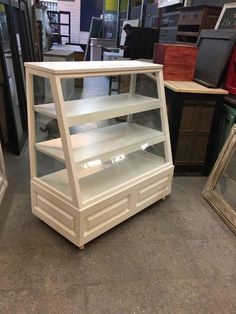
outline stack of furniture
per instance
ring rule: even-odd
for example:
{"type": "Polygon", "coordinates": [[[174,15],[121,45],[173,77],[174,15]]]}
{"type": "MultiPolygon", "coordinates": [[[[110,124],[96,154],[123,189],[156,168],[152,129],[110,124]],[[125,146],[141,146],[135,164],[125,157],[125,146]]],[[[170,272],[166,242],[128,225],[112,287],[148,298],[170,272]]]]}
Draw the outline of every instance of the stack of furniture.
{"type": "Polygon", "coordinates": [[[186,7],[182,8],[178,20],[177,34],[176,41],[196,43],[202,29],[212,29],[214,28],[220,13],[221,9],[219,8],[207,6],[197,6],[193,7],[186,7]]]}
{"type": "Polygon", "coordinates": [[[159,42],[165,43],[184,42],[192,43],[196,43],[202,29],[212,29],[214,28],[220,13],[221,8],[210,6],[193,6],[191,7],[184,7],[175,11],[162,14],[161,21],[160,35],[159,42]]]}
{"type": "Polygon", "coordinates": [[[176,38],[178,21],[180,11],[173,11],[175,12],[171,12],[162,14],[160,25],[160,29],[159,42],[162,43],[167,43],[176,42],[176,38]]]}
{"type": "MultiPolygon", "coordinates": [[[[175,166],[175,173],[182,175],[190,175],[194,174],[203,175],[208,175],[216,159],[220,148],[225,138],[219,130],[219,125],[225,125],[226,116],[223,117],[220,111],[221,105],[224,100],[224,95],[228,94],[227,90],[221,88],[228,59],[233,46],[235,35],[234,31],[219,31],[212,30],[208,31],[203,31],[199,39],[199,48],[197,54],[197,47],[191,46],[180,46],[176,44],[156,44],[156,49],[154,55],[155,62],[164,64],[164,73],[170,131],[173,159],[175,166]]],[[[232,108],[229,114],[232,115],[232,108]]]]}

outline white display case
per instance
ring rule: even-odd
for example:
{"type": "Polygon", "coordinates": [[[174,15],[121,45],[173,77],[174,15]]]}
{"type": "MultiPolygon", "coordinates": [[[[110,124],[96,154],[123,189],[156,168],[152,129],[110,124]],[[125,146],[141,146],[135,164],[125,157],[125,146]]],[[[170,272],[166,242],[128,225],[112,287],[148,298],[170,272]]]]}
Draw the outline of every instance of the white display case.
{"type": "Polygon", "coordinates": [[[173,170],[162,71],[161,65],[146,62],[129,60],[125,61],[56,62],[25,63],[26,71],[31,179],[32,212],[38,217],[80,248],[86,243],[150,205],[167,196],[171,190],[173,170]],[[76,91],[72,100],[67,101],[62,88],[64,80],[72,80],[83,77],[84,83],[82,89],[76,91]],[[51,102],[43,104],[42,97],[37,101],[37,80],[49,80],[53,97],[51,102]],[[116,91],[108,89],[110,77],[116,86],[116,91]]]}

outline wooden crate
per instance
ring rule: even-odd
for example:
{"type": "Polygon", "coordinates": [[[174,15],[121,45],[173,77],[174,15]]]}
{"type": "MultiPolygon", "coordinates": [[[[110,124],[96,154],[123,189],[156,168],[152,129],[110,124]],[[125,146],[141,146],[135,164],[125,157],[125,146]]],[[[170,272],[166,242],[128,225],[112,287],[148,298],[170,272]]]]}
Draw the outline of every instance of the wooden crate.
{"type": "Polygon", "coordinates": [[[156,63],[163,64],[164,66],[163,70],[164,80],[192,81],[195,69],[195,65],[197,56],[198,48],[195,46],[186,45],[178,44],[166,44],[156,43],[154,49],[154,53],[153,62],[156,63]]]}

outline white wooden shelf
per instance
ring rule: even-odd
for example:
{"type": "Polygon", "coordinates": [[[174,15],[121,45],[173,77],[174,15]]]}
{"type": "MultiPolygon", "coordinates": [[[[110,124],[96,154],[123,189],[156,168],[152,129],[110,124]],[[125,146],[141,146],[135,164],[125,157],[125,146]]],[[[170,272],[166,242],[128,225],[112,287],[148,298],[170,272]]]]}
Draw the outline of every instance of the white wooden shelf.
{"type": "MultiPolygon", "coordinates": [[[[147,147],[164,141],[165,139],[163,132],[152,129],[135,124],[125,122],[85,132],[72,135],[71,138],[73,153],[75,163],[85,163],[96,159],[101,162],[105,162],[114,158],[118,155],[131,153],[140,150],[144,149],[147,147]]],[[[61,139],[59,138],[36,144],[36,149],[41,152],[46,154],[60,161],[65,162],[61,139]]]]}
{"type": "MultiPolygon", "coordinates": [[[[153,171],[161,166],[163,166],[165,162],[163,158],[155,156],[151,154],[143,152],[136,152],[125,157],[125,159],[112,165],[113,166],[108,167],[103,170],[89,176],[84,176],[80,181],[81,194],[83,203],[89,202],[92,199],[96,197],[102,197],[104,193],[107,193],[118,187],[122,190],[122,185],[127,184],[132,180],[136,180],[143,175],[153,171]]],[[[62,170],[39,178],[43,181],[43,182],[54,188],[58,190],[62,193],[70,197],[70,189],[68,181],[67,170],[62,170]]],[[[78,175],[79,178],[79,172],[78,175]]]]}
{"type": "MultiPolygon", "coordinates": [[[[150,110],[160,108],[160,101],[156,98],[149,97],[136,94],[123,93],[125,94],[122,94],[82,99],[69,101],[65,101],[64,104],[65,114],[67,118],[68,126],[71,127],[80,124],[89,123],[121,116],[150,110]]],[[[35,111],[55,119],[57,119],[56,109],[54,103],[39,105],[34,106],[35,111]]]]}

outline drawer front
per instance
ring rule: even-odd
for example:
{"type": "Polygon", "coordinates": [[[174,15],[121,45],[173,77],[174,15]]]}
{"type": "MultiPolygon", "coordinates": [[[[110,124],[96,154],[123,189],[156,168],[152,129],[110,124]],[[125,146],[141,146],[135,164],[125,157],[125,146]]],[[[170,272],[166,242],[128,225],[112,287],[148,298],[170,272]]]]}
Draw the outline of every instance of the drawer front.
{"type": "Polygon", "coordinates": [[[81,242],[85,243],[91,240],[128,218],[132,207],[131,200],[131,195],[126,193],[123,193],[116,195],[113,197],[105,200],[100,203],[88,208],[84,210],[80,213],[81,228],[80,233],[81,231],[81,242]]]}
{"type": "Polygon", "coordinates": [[[86,217],[86,221],[87,227],[88,232],[92,232],[94,229],[99,228],[115,219],[124,215],[129,211],[128,207],[128,197],[126,197],[116,202],[111,204],[111,205],[98,210],[90,215],[86,217]]]}
{"type": "Polygon", "coordinates": [[[178,23],[180,25],[197,25],[201,24],[201,23],[203,16],[203,10],[195,10],[197,11],[182,12],[180,15],[178,23]]]}
{"type": "Polygon", "coordinates": [[[198,10],[200,11],[190,12],[190,18],[189,16],[190,22],[190,24],[193,25],[200,25],[203,18],[203,13],[205,13],[201,10],[198,10]]]}
{"type": "Polygon", "coordinates": [[[160,31],[159,42],[168,42],[175,41],[176,39],[177,28],[173,28],[175,29],[161,29],[160,31]]]}
{"type": "Polygon", "coordinates": [[[82,227],[80,231],[81,233],[81,243],[85,243],[93,239],[108,230],[155,202],[161,199],[170,193],[171,185],[173,174],[173,166],[170,166],[168,169],[131,187],[124,191],[100,202],[100,203],[84,209],[80,213],[80,222],[82,227]]]}
{"type": "Polygon", "coordinates": [[[190,13],[192,12],[182,12],[179,17],[178,24],[179,25],[189,25],[190,23],[190,13]]]}
{"type": "Polygon", "coordinates": [[[150,205],[170,193],[170,190],[172,178],[172,173],[170,172],[166,172],[156,176],[155,177],[148,180],[147,180],[141,184],[137,191],[138,193],[136,205],[136,209],[140,210],[150,205]]]}

